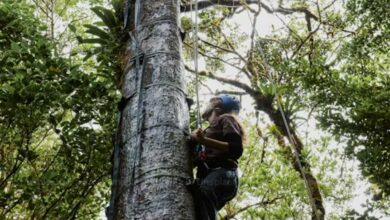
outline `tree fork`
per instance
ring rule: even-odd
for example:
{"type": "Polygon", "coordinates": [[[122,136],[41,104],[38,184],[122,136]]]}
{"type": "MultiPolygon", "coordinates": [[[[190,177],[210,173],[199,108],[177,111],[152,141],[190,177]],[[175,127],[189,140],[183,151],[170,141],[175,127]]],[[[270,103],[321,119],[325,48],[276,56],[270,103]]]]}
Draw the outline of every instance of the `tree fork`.
{"type": "MultiPolygon", "coordinates": [[[[186,102],[185,85],[181,55],[182,44],[179,29],[179,1],[165,0],[127,1],[130,16],[135,14],[134,22],[137,23],[136,3],[140,3],[138,26],[130,27],[134,24],[129,23],[128,29],[135,30],[129,33],[133,39],[128,41],[126,47],[125,57],[130,57],[127,62],[128,71],[124,72],[124,81],[121,91],[123,96],[129,98],[123,111],[120,129],[120,143],[118,185],[115,190],[115,204],[110,219],[195,219],[192,197],[185,186],[187,180],[192,178],[192,172],[189,152],[186,145],[186,139],[189,123],[188,107],[186,102]],[[143,56],[139,61],[139,69],[133,63],[137,56],[143,56]]],[[[134,19],[128,19],[130,23],[134,19]]]]}

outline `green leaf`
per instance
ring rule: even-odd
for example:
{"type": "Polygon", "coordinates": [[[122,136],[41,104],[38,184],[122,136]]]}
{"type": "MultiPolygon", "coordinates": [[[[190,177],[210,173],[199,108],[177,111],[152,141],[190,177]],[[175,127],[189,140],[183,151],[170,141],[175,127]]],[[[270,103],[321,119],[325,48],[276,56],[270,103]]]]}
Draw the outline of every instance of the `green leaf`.
{"type": "Polygon", "coordinates": [[[70,24],[69,23],[68,27],[72,32],[76,33],[76,27],[74,25],[70,24]]]}
{"type": "Polygon", "coordinates": [[[107,44],[107,41],[105,39],[97,38],[91,38],[87,39],[82,39],[82,43],[87,44],[99,44],[103,45],[107,44]]]}
{"type": "Polygon", "coordinates": [[[114,12],[105,8],[98,6],[90,9],[97,15],[97,16],[101,18],[104,23],[108,28],[113,29],[118,26],[115,18],[114,12]]]}
{"type": "Polygon", "coordinates": [[[87,28],[86,32],[91,34],[97,36],[102,39],[108,39],[112,38],[110,34],[103,30],[93,25],[86,24],[88,25],[83,25],[87,28]]]}

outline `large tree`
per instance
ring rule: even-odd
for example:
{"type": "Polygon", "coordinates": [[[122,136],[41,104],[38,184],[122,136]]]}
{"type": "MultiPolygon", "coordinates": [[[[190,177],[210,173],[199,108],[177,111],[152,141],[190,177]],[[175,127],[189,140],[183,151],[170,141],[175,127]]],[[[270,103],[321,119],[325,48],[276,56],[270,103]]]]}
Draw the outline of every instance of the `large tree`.
{"type": "Polygon", "coordinates": [[[42,35],[48,29],[34,14],[34,6],[23,1],[4,0],[0,2],[0,219],[20,218],[51,219],[59,217],[63,219],[82,218],[89,219],[97,217],[108,196],[107,184],[109,179],[108,163],[111,149],[111,132],[114,128],[115,108],[112,104],[118,100],[112,81],[101,77],[87,70],[87,64],[82,67],[78,58],[59,56],[58,47],[54,40],[42,35]]]}
{"type": "MultiPolygon", "coordinates": [[[[187,134],[188,119],[185,101],[177,19],[179,15],[177,2],[159,1],[142,2],[138,11],[135,6],[136,1],[113,1],[115,12],[103,7],[91,8],[102,21],[93,22],[95,17],[85,8],[86,1],[69,0],[32,0],[39,15],[39,22],[32,13],[33,7],[25,3],[5,0],[0,3],[0,71],[0,138],[1,218],[10,218],[16,215],[27,218],[95,218],[107,203],[106,197],[109,190],[109,159],[112,149],[110,135],[115,132],[114,115],[119,87],[123,95],[120,131],[117,135],[114,165],[119,167],[119,173],[114,173],[114,208],[115,218],[149,217],[173,217],[186,208],[182,218],[193,218],[191,198],[183,185],[191,173],[184,138],[187,134]]],[[[342,140],[349,140],[348,154],[358,156],[365,174],[385,192],[388,184],[387,153],[387,119],[388,55],[386,57],[388,22],[385,15],[386,1],[350,1],[343,16],[334,5],[335,1],[308,2],[302,1],[213,1],[199,1],[200,17],[199,53],[209,66],[201,74],[241,89],[240,94],[247,93],[255,100],[256,112],[265,117],[260,128],[250,128],[250,142],[240,163],[244,172],[238,197],[221,212],[223,219],[239,217],[270,219],[295,218],[306,218],[311,214],[300,173],[289,145],[296,144],[306,177],[316,176],[311,192],[321,192],[321,197],[315,198],[319,209],[323,198],[327,204],[338,204],[350,198],[353,183],[346,178],[348,171],[346,163],[335,161],[337,154],[333,146],[328,150],[329,138],[315,137],[309,142],[302,132],[302,124],[310,124],[299,118],[307,112],[321,120],[322,125],[342,140]],[[265,37],[257,37],[255,27],[263,26],[259,14],[270,13],[281,20],[284,26],[265,37]],[[253,30],[246,35],[233,25],[236,14],[242,16],[242,12],[251,14],[253,30]],[[288,140],[280,109],[284,109],[294,140],[288,140]],[[224,65],[239,71],[238,78],[232,74],[222,74],[224,65]]],[[[195,1],[181,1],[180,12],[188,12],[195,1]]],[[[183,27],[190,33],[192,23],[183,17],[183,27]]],[[[340,218],[341,209],[328,214],[327,218],[340,218]]],[[[184,52],[193,51],[191,39],[187,37],[187,46],[184,52]]],[[[379,192],[375,199],[380,199],[387,194],[379,192]]],[[[91,0],[90,3],[101,3],[105,1],[91,0]]],[[[316,133],[306,130],[306,135],[316,133]]]]}
{"type": "MultiPolygon", "coordinates": [[[[114,158],[114,163],[119,159],[119,175],[114,174],[114,183],[118,185],[113,188],[113,218],[126,218],[130,216],[146,216],[151,218],[162,215],[155,209],[158,203],[161,209],[166,210],[166,218],[175,215],[175,211],[185,208],[191,211],[188,194],[185,190],[185,173],[190,174],[188,160],[188,153],[185,149],[184,136],[182,132],[187,127],[187,111],[183,111],[185,106],[185,97],[182,89],[183,85],[180,55],[181,51],[178,20],[179,16],[179,2],[174,3],[162,2],[127,2],[128,14],[134,14],[134,19],[125,18],[129,26],[132,36],[127,43],[128,46],[124,55],[129,62],[124,69],[124,82],[122,90],[126,106],[120,123],[121,137],[121,148],[114,158]],[[177,200],[188,201],[180,205],[175,203],[169,204],[174,199],[168,196],[155,193],[163,186],[166,190],[167,195],[176,195],[177,200]],[[165,150],[144,147],[145,145],[152,146],[156,143],[165,143],[171,147],[165,150]],[[147,184],[149,192],[142,192],[143,184],[147,184]],[[175,116],[158,114],[156,112],[170,112],[175,116]],[[160,197],[166,198],[167,203],[158,201],[160,197]],[[166,159],[176,151],[175,157],[168,160],[166,159]],[[151,157],[156,160],[156,164],[150,164],[151,157]],[[161,89],[165,94],[157,93],[155,89],[161,89]],[[168,142],[164,140],[167,135],[172,142],[168,142]],[[156,215],[149,214],[153,209],[156,215]],[[175,193],[171,190],[178,186],[175,193]],[[157,111],[150,107],[153,106],[157,111]],[[168,173],[164,173],[165,169],[168,173]]],[[[307,183],[310,198],[313,202],[312,216],[316,219],[323,219],[325,212],[317,181],[311,173],[310,168],[307,163],[302,160],[302,152],[303,146],[298,136],[289,124],[285,126],[279,107],[274,107],[273,102],[274,94],[267,94],[238,82],[236,83],[256,100],[258,109],[266,112],[277,127],[276,135],[280,145],[289,153],[295,169],[307,183]],[[293,156],[295,152],[289,150],[288,145],[284,143],[283,136],[290,137],[291,144],[296,148],[298,157],[293,156]],[[291,136],[287,135],[291,131],[291,136]]],[[[228,1],[224,4],[235,4],[237,8],[246,2],[240,2],[228,1]]],[[[247,74],[256,77],[256,72],[249,70],[247,74]]],[[[185,3],[182,8],[183,12],[190,7],[185,3]]],[[[184,216],[190,216],[188,211],[183,213],[184,216]]],[[[261,9],[260,1],[248,3],[257,3],[261,9]]],[[[247,65],[254,61],[249,58],[247,65]]],[[[229,81],[225,77],[220,81],[229,81]]],[[[203,2],[199,2],[201,9],[203,2]]]]}
{"type": "Polygon", "coordinates": [[[189,117],[186,100],[185,85],[181,55],[181,39],[179,29],[179,1],[164,0],[158,1],[151,0],[141,1],[127,1],[128,16],[126,29],[131,36],[126,43],[126,48],[123,56],[127,60],[123,70],[123,85],[121,89],[124,99],[124,107],[120,126],[119,147],[114,157],[114,166],[118,166],[118,174],[114,173],[114,181],[118,184],[113,187],[112,197],[113,201],[109,217],[115,219],[132,219],[136,218],[153,219],[194,219],[194,213],[191,196],[185,185],[192,177],[192,173],[189,154],[186,144],[186,139],[188,135],[189,117]]]}

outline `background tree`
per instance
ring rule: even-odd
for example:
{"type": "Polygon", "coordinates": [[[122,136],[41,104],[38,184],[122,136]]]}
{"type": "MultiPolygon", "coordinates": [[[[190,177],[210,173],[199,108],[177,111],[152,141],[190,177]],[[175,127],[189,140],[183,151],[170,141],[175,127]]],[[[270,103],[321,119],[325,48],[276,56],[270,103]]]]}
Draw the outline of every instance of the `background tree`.
{"type": "Polygon", "coordinates": [[[390,117],[388,110],[390,106],[389,79],[389,59],[388,52],[390,48],[389,41],[390,20],[388,19],[389,11],[382,9],[390,4],[385,1],[349,1],[347,5],[348,15],[345,19],[345,23],[355,26],[354,34],[350,42],[346,42],[340,50],[338,57],[338,63],[345,63],[339,68],[332,68],[327,72],[329,76],[320,83],[315,82],[318,86],[309,87],[313,92],[313,102],[318,104],[321,110],[318,117],[323,127],[327,128],[340,138],[348,142],[346,153],[357,158],[360,162],[361,173],[368,178],[370,182],[378,186],[378,195],[388,197],[390,192],[390,166],[389,162],[390,150],[390,117]]]}
{"type": "Polygon", "coordinates": [[[115,110],[113,104],[118,99],[112,82],[82,69],[77,59],[60,57],[55,51],[57,45],[41,34],[47,29],[34,15],[34,6],[21,1],[1,1],[0,6],[0,45],[1,49],[0,56],[1,63],[0,90],[0,136],[1,140],[0,155],[0,182],[1,190],[0,215],[2,219],[21,218],[35,218],[39,219],[50,218],[96,218],[107,200],[109,171],[108,163],[111,152],[111,133],[114,128],[115,110]]]}

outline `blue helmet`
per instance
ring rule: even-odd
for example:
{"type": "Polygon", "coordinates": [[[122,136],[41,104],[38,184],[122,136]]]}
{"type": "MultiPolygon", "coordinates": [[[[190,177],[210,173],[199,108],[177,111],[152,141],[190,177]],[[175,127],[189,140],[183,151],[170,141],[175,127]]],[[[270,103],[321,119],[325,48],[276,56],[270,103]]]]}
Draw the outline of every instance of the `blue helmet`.
{"type": "Polygon", "coordinates": [[[222,110],[227,113],[233,111],[239,113],[241,107],[240,102],[239,100],[238,100],[234,97],[227,95],[222,95],[218,97],[222,100],[222,110]]]}

